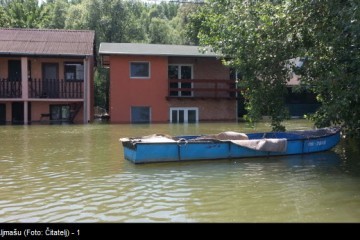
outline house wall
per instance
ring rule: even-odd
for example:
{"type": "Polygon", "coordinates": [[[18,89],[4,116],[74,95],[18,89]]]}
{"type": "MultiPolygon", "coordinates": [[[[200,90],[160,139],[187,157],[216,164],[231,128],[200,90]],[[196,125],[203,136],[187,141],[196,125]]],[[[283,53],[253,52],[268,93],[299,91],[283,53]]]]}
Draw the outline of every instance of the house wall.
{"type": "MultiPolygon", "coordinates": [[[[195,100],[193,99],[182,98],[169,100],[170,107],[180,107],[185,108],[196,107],[199,111],[199,121],[229,121],[236,120],[236,100],[222,99],[221,98],[213,99],[215,93],[207,92],[197,92],[193,97],[209,97],[205,99],[199,98],[195,100]]],[[[230,70],[222,64],[220,60],[215,58],[206,58],[202,57],[192,58],[169,57],[169,64],[193,64],[193,78],[201,80],[230,80],[230,70]]],[[[214,88],[214,83],[195,83],[193,87],[208,88],[214,88]]],[[[218,93],[217,97],[228,97],[228,93],[222,92],[218,93]]],[[[222,83],[216,87],[221,88],[229,87],[222,83]]]]}
{"type": "MultiPolygon", "coordinates": [[[[174,57],[169,57],[169,64],[189,64],[193,66],[193,79],[202,80],[230,80],[230,70],[222,64],[220,60],[216,58],[198,57],[194,58],[174,57]]],[[[195,92],[193,97],[228,97],[228,93],[224,92],[220,92],[216,95],[212,92],[195,92]]],[[[194,88],[215,88],[215,84],[207,82],[197,82],[192,84],[194,88]]],[[[223,83],[217,83],[216,87],[219,89],[222,88],[228,88],[230,85],[223,83]]]]}
{"type": "MultiPolygon", "coordinates": [[[[58,58],[33,58],[29,57],[28,59],[31,63],[31,73],[30,77],[34,79],[41,79],[42,77],[42,64],[45,63],[57,63],[59,67],[58,70],[58,78],[60,79],[64,79],[64,63],[67,62],[77,62],[82,63],[84,59],[58,58]]],[[[0,58],[0,78],[7,78],[8,76],[8,60],[18,60],[22,59],[20,57],[16,58],[12,57],[14,58],[0,58]]],[[[93,61],[91,61],[91,66],[93,66],[93,61]]]]}
{"type": "Polygon", "coordinates": [[[199,99],[195,100],[189,99],[171,99],[170,102],[171,107],[178,107],[187,108],[194,107],[198,108],[199,114],[199,121],[234,121],[237,119],[236,112],[236,100],[220,99],[199,99]]]}
{"type": "Polygon", "coordinates": [[[6,122],[10,122],[11,120],[12,115],[11,108],[11,104],[12,103],[8,102],[1,101],[1,98],[0,100],[0,104],[5,104],[5,110],[6,118],[6,122]]]}
{"type": "MultiPolygon", "coordinates": [[[[42,79],[42,63],[58,63],[58,79],[65,79],[64,62],[74,62],[83,63],[85,60],[78,58],[79,59],[67,58],[51,58],[29,57],[28,59],[31,63],[31,70],[28,71],[28,77],[35,79],[42,79]]],[[[84,112],[83,106],[79,111],[74,120],[75,123],[84,123],[84,114],[87,114],[90,121],[92,121],[94,116],[93,112],[94,100],[94,81],[93,79],[94,73],[93,69],[94,65],[94,61],[93,57],[89,57],[89,71],[88,75],[89,79],[89,95],[87,100],[89,103],[87,113],[84,112]]],[[[63,99],[57,100],[39,99],[39,100],[31,102],[31,121],[36,122],[41,120],[41,114],[45,113],[49,113],[50,110],[49,105],[54,104],[58,105],[63,103],[64,105],[73,103],[73,101],[67,101],[63,99]]],[[[21,57],[0,57],[0,79],[4,79],[8,78],[8,60],[21,60],[21,57]]],[[[5,101],[0,99],[0,103],[6,103],[6,121],[11,123],[12,117],[12,104],[13,100],[9,100],[5,101]]],[[[49,118],[43,118],[43,120],[49,120],[49,118]]],[[[22,102],[25,100],[24,98],[22,102]]]]}
{"type": "Polygon", "coordinates": [[[164,122],[168,121],[168,104],[165,98],[167,95],[168,90],[167,77],[167,70],[168,62],[166,57],[150,56],[120,56],[112,55],[110,58],[110,110],[109,108],[110,120],[113,123],[127,123],[131,122],[131,106],[146,106],[151,108],[151,122],[164,122]],[[142,79],[130,78],[130,61],[135,61],[150,62],[150,78],[142,79]]]}
{"type": "Polygon", "coordinates": [[[6,65],[8,65],[7,60],[9,59],[4,60],[6,59],[0,58],[0,79],[7,78],[8,74],[7,75],[7,70],[8,66],[6,65]]]}
{"type": "MultiPolygon", "coordinates": [[[[50,105],[66,105],[70,103],[68,102],[61,101],[59,102],[31,102],[31,123],[35,123],[43,121],[48,121],[50,117],[47,117],[41,118],[41,114],[46,114],[50,112],[50,105]]],[[[6,122],[10,123],[12,120],[12,102],[6,101],[0,101],[0,104],[5,104],[6,112],[6,122]]],[[[83,106],[81,108],[74,120],[74,123],[81,124],[83,121],[83,115],[81,114],[83,110],[83,106]]]]}
{"type": "MultiPolygon", "coordinates": [[[[151,108],[151,122],[169,122],[170,107],[197,107],[199,110],[199,121],[229,121],[236,120],[236,100],[222,99],[209,99],[187,98],[165,100],[168,95],[168,64],[191,64],[193,67],[193,79],[208,79],[229,80],[229,69],[223,66],[219,60],[215,58],[195,58],[173,57],[147,56],[138,56],[110,55],[110,107],[109,111],[111,123],[131,123],[131,106],[146,106],[151,108]],[[146,79],[134,79],[130,78],[130,62],[139,61],[150,62],[150,78],[146,79]]],[[[200,83],[202,87],[214,87],[214,84],[200,83]]],[[[214,97],[210,92],[208,97],[214,97]]],[[[207,97],[204,93],[201,97],[207,97]]]]}
{"type": "MultiPolygon", "coordinates": [[[[49,120],[49,117],[47,117],[41,118],[41,114],[45,114],[50,113],[50,105],[66,105],[70,103],[68,102],[32,102],[31,105],[31,118],[32,122],[36,122],[47,121],[49,120]]],[[[83,107],[81,107],[81,108],[74,120],[74,123],[78,123],[79,124],[83,122],[83,117],[82,113],[83,111],[83,107]]]]}

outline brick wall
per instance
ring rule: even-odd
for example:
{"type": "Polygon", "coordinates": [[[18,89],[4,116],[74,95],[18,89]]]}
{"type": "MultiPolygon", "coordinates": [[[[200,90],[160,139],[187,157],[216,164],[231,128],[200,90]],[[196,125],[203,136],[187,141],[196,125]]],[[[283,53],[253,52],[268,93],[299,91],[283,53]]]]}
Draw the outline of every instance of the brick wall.
{"type": "Polygon", "coordinates": [[[237,117],[236,100],[220,99],[195,99],[197,100],[191,99],[171,99],[169,102],[170,107],[197,107],[199,110],[199,121],[236,121],[237,117]]]}

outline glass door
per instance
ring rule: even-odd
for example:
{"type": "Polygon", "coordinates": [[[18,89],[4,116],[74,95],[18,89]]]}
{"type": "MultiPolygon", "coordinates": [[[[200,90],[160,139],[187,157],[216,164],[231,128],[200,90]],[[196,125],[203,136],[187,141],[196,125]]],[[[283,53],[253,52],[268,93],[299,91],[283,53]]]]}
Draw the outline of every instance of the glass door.
{"type": "Polygon", "coordinates": [[[198,108],[170,108],[170,122],[173,123],[197,123],[198,121],[198,108]]]}
{"type": "Polygon", "coordinates": [[[179,82],[175,83],[171,82],[170,84],[170,88],[174,88],[179,90],[176,91],[170,91],[170,96],[189,97],[193,95],[191,90],[190,90],[193,86],[193,82],[192,84],[191,79],[193,79],[193,66],[191,65],[178,65],[172,64],[168,66],[168,74],[169,80],[179,79],[184,80],[189,80],[186,82],[179,82]]]}

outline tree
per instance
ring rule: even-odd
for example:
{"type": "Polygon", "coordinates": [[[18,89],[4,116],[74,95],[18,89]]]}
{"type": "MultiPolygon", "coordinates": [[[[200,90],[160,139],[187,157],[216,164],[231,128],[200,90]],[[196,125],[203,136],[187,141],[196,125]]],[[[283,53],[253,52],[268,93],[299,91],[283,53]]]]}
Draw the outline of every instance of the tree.
{"type": "Polygon", "coordinates": [[[157,18],[152,18],[149,27],[149,39],[150,43],[170,44],[172,42],[171,29],[167,21],[163,19],[157,18]]]}
{"type": "Polygon", "coordinates": [[[308,61],[305,68],[301,71],[303,84],[314,91],[322,105],[315,115],[310,116],[317,126],[321,127],[333,124],[342,125],[345,132],[349,135],[360,136],[360,77],[359,73],[360,55],[360,10],[359,1],[355,0],[344,0],[340,1],[306,1],[302,8],[296,9],[294,4],[293,12],[297,11],[308,19],[305,21],[298,18],[298,14],[291,19],[302,32],[301,46],[302,54],[308,57],[308,61]]]}
{"type": "Polygon", "coordinates": [[[10,21],[3,7],[0,4],[0,27],[9,27],[9,23],[10,21]]]}
{"type": "Polygon", "coordinates": [[[264,115],[270,115],[272,122],[273,130],[284,130],[284,126],[281,125],[281,120],[287,117],[287,110],[284,106],[284,94],[286,90],[286,82],[288,79],[289,70],[286,66],[286,60],[295,57],[292,56],[293,48],[291,44],[286,44],[287,38],[287,30],[286,17],[282,12],[282,6],[278,4],[274,4],[268,1],[257,2],[245,1],[211,1],[197,14],[193,29],[199,29],[198,36],[202,45],[213,47],[214,51],[218,52],[227,57],[223,60],[225,64],[237,69],[241,73],[242,78],[239,84],[246,101],[246,107],[248,111],[246,118],[250,121],[257,121],[264,115]]]}
{"type": "Polygon", "coordinates": [[[278,0],[250,1],[210,0],[193,19],[190,28],[199,37],[201,45],[212,46],[214,50],[226,56],[224,63],[237,69],[241,73],[242,78],[239,84],[245,97],[249,120],[258,120],[261,115],[270,115],[272,122],[273,130],[283,130],[282,121],[287,115],[283,100],[290,71],[295,71],[301,75],[301,81],[303,86],[311,89],[317,96],[322,105],[318,112],[311,117],[319,127],[335,124],[342,124],[345,130],[360,136],[360,111],[359,104],[360,88],[358,68],[360,58],[359,54],[360,18],[358,0],[324,1],[302,0],[278,0]],[[307,61],[301,69],[297,69],[288,61],[296,57],[307,57],[307,61]]]}
{"type": "Polygon", "coordinates": [[[4,1],[4,10],[6,15],[9,22],[6,24],[10,27],[25,28],[39,28],[43,27],[48,17],[48,12],[44,8],[42,4],[40,7],[37,0],[13,0],[11,1],[4,1]]]}
{"type": "Polygon", "coordinates": [[[177,13],[175,17],[169,22],[172,27],[176,32],[177,40],[178,44],[197,45],[198,45],[197,33],[193,35],[189,33],[191,32],[188,26],[192,26],[189,24],[191,16],[192,16],[197,12],[201,5],[197,4],[187,3],[188,4],[183,4],[177,9],[177,13]]]}
{"type": "Polygon", "coordinates": [[[95,105],[104,108],[108,110],[109,108],[109,94],[108,96],[110,85],[109,72],[109,68],[98,68],[96,72],[95,73],[94,87],[95,105]]]}
{"type": "Polygon", "coordinates": [[[48,28],[55,29],[64,29],[65,27],[66,14],[67,14],[69,8],[69,4],[67,0],[56,0],[49,2],[49,1],[46,3],[45,8],[48,9],[49,15],[49,19],[46,27],[48,28]]]}

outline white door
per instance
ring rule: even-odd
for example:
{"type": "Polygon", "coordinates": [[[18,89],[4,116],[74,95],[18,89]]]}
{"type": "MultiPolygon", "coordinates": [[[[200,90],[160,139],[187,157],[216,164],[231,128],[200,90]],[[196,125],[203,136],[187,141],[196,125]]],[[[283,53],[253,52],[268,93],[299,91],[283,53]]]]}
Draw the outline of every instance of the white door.
{"type": "Polygon", "coordinates": [[[173,123],[197,123],[198,121],[198,108],[170,108],[170,122],[173,123]]]}

